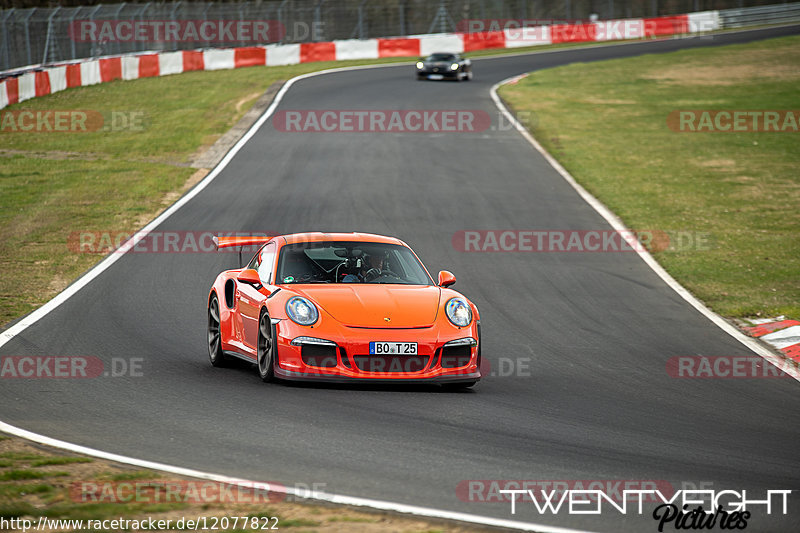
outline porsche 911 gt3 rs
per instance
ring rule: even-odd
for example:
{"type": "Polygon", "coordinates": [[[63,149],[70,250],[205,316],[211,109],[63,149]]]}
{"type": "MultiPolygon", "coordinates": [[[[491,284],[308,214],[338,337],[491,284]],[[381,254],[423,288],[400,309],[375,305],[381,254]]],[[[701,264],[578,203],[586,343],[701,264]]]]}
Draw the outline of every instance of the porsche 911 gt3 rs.
{"type": "Polygon", "coordinates": [[[450,287],[457,280],[450,272],[440,271],[436,283],[411,248],[397,238],[361,233],[307,233],[271,237],[215,237],[218,248],[260,245],[259,250],[245,267],[222,272],[216,279],[208,295],[208,349],[211,365],[222,366],[232,357],[254,363],[263,381],[286,380],[430,382],[457,387],[472,387],[481,377],[480,316],[476,305],[450,287]]]}

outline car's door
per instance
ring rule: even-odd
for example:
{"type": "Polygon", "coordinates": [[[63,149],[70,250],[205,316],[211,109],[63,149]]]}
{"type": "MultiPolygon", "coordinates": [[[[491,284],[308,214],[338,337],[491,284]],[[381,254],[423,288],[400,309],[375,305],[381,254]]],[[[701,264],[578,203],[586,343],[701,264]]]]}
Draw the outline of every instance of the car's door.
{"type": "MultiPolygon", "coordinates": [[[[265,296],[255,286],[245,283],[239,283],[239,302],[243,325],[244,343],[253,350],[257,349],[258,324],[261,304],[265,296]]],[[[269,286],[274,263],[276,246],[274,242],[270,242],[260,251],[248,267],[258,270],[262,286],[269,286]]]]}

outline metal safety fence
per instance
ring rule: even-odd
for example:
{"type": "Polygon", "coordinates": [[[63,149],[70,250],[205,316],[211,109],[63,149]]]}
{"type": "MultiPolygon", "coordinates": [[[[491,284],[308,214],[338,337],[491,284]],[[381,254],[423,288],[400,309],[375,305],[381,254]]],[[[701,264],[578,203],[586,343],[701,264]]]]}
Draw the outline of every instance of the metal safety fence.
{"type": "Polygon", "coordinates": [[[720,19],[724,28],[734,28],[766,24],[785,23],[800,22],[800,2],[795,3],[790,3],[738,9],[729,9],[720,11],[720,19]]]}
{"type": "Polygon", "coordinates": [[[184,2],[127,2],[67,7],[33,7],[0,9],[0,71],[30,66],[117,54],[287,43],[400,36],[461,31],[471,32],[502,28],[503,24],[542,25],[581,21],[659,16],[718,9],[727,26],[769,22],[787,12],[797,13],[799,3],[741,9],[775,0],[425,0],[250,0],[238,2],[184,2]],[[737,8],[727,18],[723,8],[737,8]]]}

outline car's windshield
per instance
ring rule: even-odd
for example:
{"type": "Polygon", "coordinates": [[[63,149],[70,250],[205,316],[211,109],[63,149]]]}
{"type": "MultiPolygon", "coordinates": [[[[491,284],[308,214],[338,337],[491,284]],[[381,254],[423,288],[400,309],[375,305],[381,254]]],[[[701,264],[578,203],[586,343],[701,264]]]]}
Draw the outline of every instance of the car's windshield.
{"type": "Polygon", "coordinates": [[[426,61],[436,62],[437,61],[453,61],[456,59],[454,55],[448,54],[436,53],[438,54],[433,54],[427,57],[426,61]]]}
{"type": "Polygon", "coordinates": [[[432,285],[433,281],[412,252],[404,246],[392,244],[365,242],[329,241],[327,242],[308,242],[284,245],[281,249],[276,282],[285,284],[296,283],[356,283],[389,284],[432,285]]]}

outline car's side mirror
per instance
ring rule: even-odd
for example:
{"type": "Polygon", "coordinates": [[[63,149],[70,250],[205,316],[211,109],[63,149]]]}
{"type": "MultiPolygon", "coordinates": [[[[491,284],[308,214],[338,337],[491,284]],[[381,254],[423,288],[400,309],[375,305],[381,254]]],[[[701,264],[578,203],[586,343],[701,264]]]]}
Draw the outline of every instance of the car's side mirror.
{"type": "Polygon", "coordinates": [[[456,283],[456,277],[451,272],[447,271],[440,271],[438,275],[438,286],[443,287],[448,287],[456,283]]]}
{"type": "Polygon", "coordinates": [[[261,281],[259,275],[257,271],[253,269],[243,269],[237,276],[237,280],[243,283],[251,284],[256,286],[261,285],[261,281]]]}

